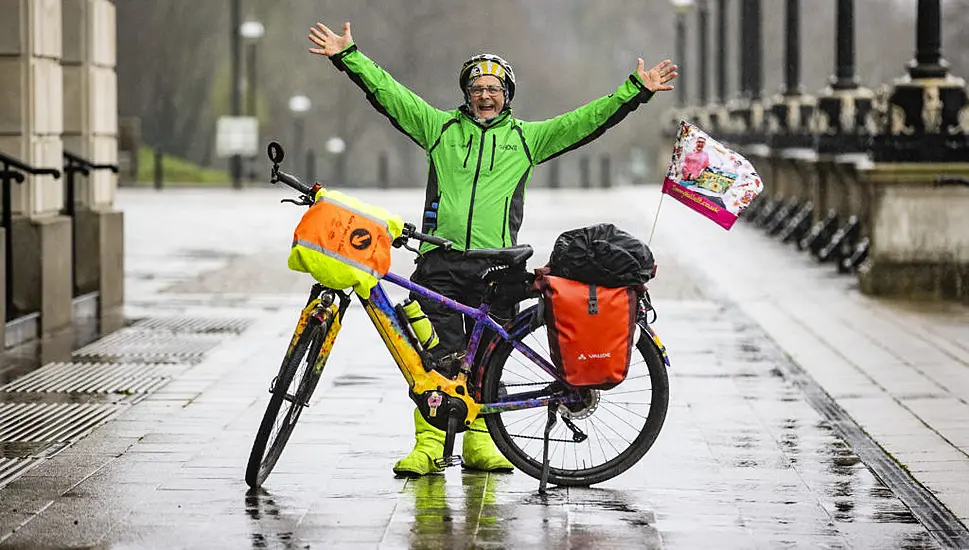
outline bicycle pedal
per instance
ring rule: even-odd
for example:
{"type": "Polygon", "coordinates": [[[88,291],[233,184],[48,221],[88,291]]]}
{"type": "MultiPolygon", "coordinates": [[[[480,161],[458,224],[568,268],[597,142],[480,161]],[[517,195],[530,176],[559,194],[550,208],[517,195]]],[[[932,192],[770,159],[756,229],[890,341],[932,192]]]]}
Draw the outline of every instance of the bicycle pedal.
{"type": "Polygon", "coordinates": [[[447,467],[463,465],[463,460],[461,455],[450,455],[452,456],[435,458],[434,461],[435,466],[439,468],[447,468],[447,467]]]}

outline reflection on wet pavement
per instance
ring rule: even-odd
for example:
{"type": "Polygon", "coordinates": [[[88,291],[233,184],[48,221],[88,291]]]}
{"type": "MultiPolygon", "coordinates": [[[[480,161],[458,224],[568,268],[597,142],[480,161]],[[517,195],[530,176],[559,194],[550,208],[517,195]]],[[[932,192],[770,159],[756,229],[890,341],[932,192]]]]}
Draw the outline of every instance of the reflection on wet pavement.
{"type": "Polygon", "coordinates": [[[677,309],[666,308],[660,330],[670,350],[688,350],[674,355],[671,373],[680,402],[664,432],[665,437],[678,437],[672,432],[683,432],[675,449],[680,452],[693,448],[698,458],[705,457],[710,469],[679,468],[669,472],[659,487],[681,497],[686,487],[695,486],[696,497],[715,501],[717,509],[732,503],[737,511],[711,526],[706,537],[690,522],[680,526],[681,505],[655,500],[659,528],[668,546],[689,547],[713,536],[726,547],[758,544],[768,547],[799,545],[810,547],[937,548],[937,542],[904,505],[861,461],[827,421],[805,401],[802,391],[784,378],[762,348],[771,344],[733,310],[708,303],[697,303],[677,309]],[[696,426],[678,425],[687,416],[696,426]],[[678,330],[677,326],[690,326],[690,331],[678,330]],[[690,334],[704,334],[701,341],[690,334]],[[673,524],[664,521],[668,512],[673,524]]]}

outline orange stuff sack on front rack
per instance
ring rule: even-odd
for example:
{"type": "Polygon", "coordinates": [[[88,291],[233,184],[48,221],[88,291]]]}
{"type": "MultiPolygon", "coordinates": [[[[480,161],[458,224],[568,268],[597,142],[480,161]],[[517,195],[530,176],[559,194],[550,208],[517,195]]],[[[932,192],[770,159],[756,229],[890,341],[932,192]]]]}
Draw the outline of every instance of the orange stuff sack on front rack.
{"type": "Polygon", "coordinates": [[[402,232],[404,223],[402,219],[379,207],[366,203],[339,191],[320,189],[315,198],[315,202],[302,217],[295,230],[287,267],[295,271],[309,273],[316,281],[326,287],[341,290],[352,287],[361,298],[369,298],[371,290],[390,269],[392,243],[402,232]]]}

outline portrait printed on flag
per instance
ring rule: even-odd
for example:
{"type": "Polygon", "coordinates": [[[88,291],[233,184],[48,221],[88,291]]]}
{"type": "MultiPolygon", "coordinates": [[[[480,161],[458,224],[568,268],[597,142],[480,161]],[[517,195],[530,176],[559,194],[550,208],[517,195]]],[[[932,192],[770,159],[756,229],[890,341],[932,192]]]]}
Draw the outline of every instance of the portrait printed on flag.
{"type": "Polygon", "coordinates": [[[725,147],[700,129],[685,121],[681,121],[670,164],[663,187],[663,193],[668,194],[727,229],[731,227],[738,216],[763,189],[763,183],[751,164],[741,155],[725,147]]]}

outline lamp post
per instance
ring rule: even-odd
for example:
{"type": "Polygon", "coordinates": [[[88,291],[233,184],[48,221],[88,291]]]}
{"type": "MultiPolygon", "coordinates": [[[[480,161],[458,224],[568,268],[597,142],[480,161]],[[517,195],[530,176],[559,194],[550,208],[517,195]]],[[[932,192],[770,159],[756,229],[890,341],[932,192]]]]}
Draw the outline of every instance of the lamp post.
{"type": "MultiPolygon", "coordinates": [[[[694,0],[670,0],[676,11],[676,23],[675,21],[676,35],[675,39],[676,47],[676,54],[677,58],[676,63],[680,69],[680,73],[684,75],[683,67],[688,66],[686,48],[686,18],[687,14],[694,6],[694,0]]],[[[677,105],[682,108],[686,106],[688,100],[687,95],[687,85],[682,81],[677,84],[677,105]]]]}
{"type": "Polygon", "coordinates": [[[893,162],[962,162],[969,157],[969,102],[964,79],[949,75],[948,64],[942,57],[941,31],[942,17],[940,0],[918,0],[915,58],[908,64],[908,75],[899,80],[877,107],[877,114],[873,118],[878,131],[873,144],[874,161],[893,162]]]}
{"type": "Polygon", "coordinates": [[[698,104],[705,107],[709,100],[709,83],[708,74],[709,70],[708,43],[708,25],[709,9],[707,0],[697,0],[698,49],[697,53],[699,74],[698,82],[699,90],[698,104]]]}
{"type": "MultiPolygon", "coordinates": [[[[240,46],[241,0],[230,0],[230,84],[230,115],[237,118],[240,114],[241,105],[240,82],[240,46]]],[[[233,188],[238,189],[242,187],[241,176],[242,169],[241,164],[241,155],[232,155],[230,159],[230,174],[233,188]]]]}
{"type": "Polygon", "coordinates": [[[727,107],[728,99],[727,70],[727,49],[728,45],[727,38],[728,29],[727,20],[727,0],[717,0],[717,65],[716,69],[717,81],[717,104],[713,118],[716,130],[723,136],[730,131],[730,115],[727,107]]]}
{"type": "Polygon", "coordinates": [[[741,39],[740,50],[740,65],[741,85],[739,99],[733,112],[734,128],[737,133],[736,138],[739,144],[752,143],[761,143],[765,142],[764,129],[764,107],[761,100],[762,88],[761,45],[761,0],[740,0],[741,39]]]}
{"type": "MultiPolygon", "coordinates": [[[[257,44],[264,33],[264,26],[258,21],[252,20],[248,20],[241,25],[239,30],[240,34],[246,41],[246,71],[247,75],[246,82],[246,115],[250,117],[258,117],[257,110],[257,95],[256,91],[257,79],[256,52],[257,44]]],[[[250,178],[254,179],[255,176],[250,169],[250,178]]],[[[255,158],[250,158],[250,168],[252,168],[252,163],[255,158]]]]}
{"type": "Polygon", "coordinates": [[[326,151],[333,156],[334,162],[334,174],[337,185],[346,186],[345,162],[343,154],[346,148],[346,144],[342,138],[335,136],[327,140],[325,144],[326,151]]]}
{"type": "Polygon", "coordinates": [[[303,159],[304,125],[304,120],[305,114],[311,107],[311,102],[309,98],[304,95],[293,95],[288,102],[288,107],[293,117],[293,144],[295,152],[294,159],[294,165],[298,167],[303,159]]]}
{"type": "Polygon", "coordinates": [[[784,68],[785,79],[779,96],[775,98],[774,103],[771,108],[771,117],[768,124],[770,131],[772,146],[780,148],[813,148],[813,140],[808,130],[808,123],[811,119],[814,107],[814,97],[803,94],[800,80],[801,76],[800,17],[800,0],[786,0],[785,17],[785,45],[784,68]]]}
{"type": "Polygon", "coordinates": [[[710,101],[709,87],[710,81],[709,76],[709,26],[708,22],[710,12],[708,0],[696,0],[697,12],[697,46],[696,57],[698,61],[698,106],[695,114],[698,124],[706,131],[712,131],[712,116],[714,109],[710,101]]]}
{"type": "Polygon", "coordinates": [[[873,103],[873,95],[871,91],[859,86],[855,71],[854,0],[837,0],[836,57],[836,68],[829,87],[820,94],[812,128],[817,134],[817,148],[819,154],[832,155],[843,153],[857,153],[868,151],[870,136],[866,124],[869,118],[873,103]]]}
{"type": "Polygon", "coordinates": [[[259,21],[249,20],[242,24],[240,28],[240,33],[246,40],[246,68],[247,72],[246,87],[246,115],[255,117],[257,114],[257,96],[256,91],[257,79],[256,50],[257,44],[264,34],[264,27],[259,21]]]}

